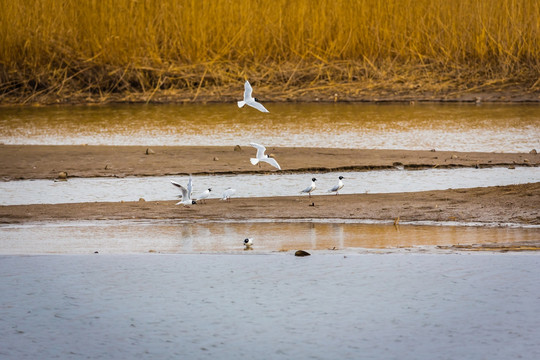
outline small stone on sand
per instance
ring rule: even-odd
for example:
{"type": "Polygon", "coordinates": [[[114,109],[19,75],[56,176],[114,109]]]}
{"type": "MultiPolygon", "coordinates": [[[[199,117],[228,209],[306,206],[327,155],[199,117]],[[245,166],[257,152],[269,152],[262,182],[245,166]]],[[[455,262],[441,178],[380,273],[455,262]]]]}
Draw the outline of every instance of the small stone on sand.
{"type": "Polygon", "coordinates": [[[67,172],[63,171],[62,171],[58,173],[57,179],[60,180],[67,180],[68,176],[67,172]]]}
{"type": "Polygon", "coordinates": [[[299,257],[310,256],[311,254],[303,250],[298,250],[295,252],[295,256],[299,257]]]}

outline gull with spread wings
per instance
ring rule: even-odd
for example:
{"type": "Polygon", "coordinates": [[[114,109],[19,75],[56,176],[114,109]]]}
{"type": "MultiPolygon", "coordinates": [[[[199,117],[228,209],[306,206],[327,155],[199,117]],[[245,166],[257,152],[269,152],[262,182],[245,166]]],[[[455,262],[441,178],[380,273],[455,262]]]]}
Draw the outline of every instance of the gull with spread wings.
{"type": "Polygon", "coordinates": [[[246,80],[245,85],[244,98],[242,101],[238,101],[237,103],[239,108],[241,108],[245,105],[251,106],[252,107],[262,112],[268,113],[269,112],[260,102],[259,103],[257,98],[253,98],[252,96],[252,92],[253,90],[249,82],[249,81],[246,80]]]}
{"type": "Polygon", "coordinates": [[[280,166],[275,159],[265,154],[266,148],[262,145],[253,142],[249,145],[257,149],[256,158],[250,158],[250,162],[254,165],[256,165],[260,163],[261,162],[265,162],[275,167],[279,170],[281,170],[280,166]]]}
{"type": "Polygon", "coordinates": [[[189,180],[187,185],[187,189],[183,186],[177,182],[171,181],[172,184],[180,188],[180,189],[182,193],[182,201],[179,202],[175,205],[179,205],[181,204],[185,206],[196,204],[196,201],[191,198],[193,185],[192,184],[192,177],[190,174],[189,180]]]}

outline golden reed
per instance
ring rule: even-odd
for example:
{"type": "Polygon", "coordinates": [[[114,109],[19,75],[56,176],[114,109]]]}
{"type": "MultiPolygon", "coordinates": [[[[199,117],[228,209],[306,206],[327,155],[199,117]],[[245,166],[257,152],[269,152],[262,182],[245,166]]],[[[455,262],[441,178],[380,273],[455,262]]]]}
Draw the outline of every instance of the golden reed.
{"type": "MultiPolygon", "coordinates": [[[[470,76],[475,81],[510,78],[538,89],[540,69],[540,2],[536,0],[284,0],[266,1],[244,0],[0,0],[0,97],[44,93],[62,96],[79,91],[103,94],[117,92],[154,92],[158,90],[187,88],[196,89],[207,86],[228,86],[249,77],[262,83],[284,86],[314,86],[368,79],[384,81],[386,77],[399,76],[401,68],[415,68],[410,74],[426,71],[437,74],[439,82],[450,76],[470,76]]],[[[404,75],[402,82],[415,82],[404,75]]]]}

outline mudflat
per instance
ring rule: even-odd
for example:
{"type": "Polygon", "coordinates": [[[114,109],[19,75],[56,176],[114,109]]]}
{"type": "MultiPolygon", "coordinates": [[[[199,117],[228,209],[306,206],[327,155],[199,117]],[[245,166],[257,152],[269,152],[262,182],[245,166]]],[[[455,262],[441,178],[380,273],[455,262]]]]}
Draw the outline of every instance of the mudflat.
{"type": "Polygon", "coordinates": [[[335,219],[401,221],[425,221],[444,222],[448,221],[488,223],[540,224],[540,183],[531,184],[409,193],[325,195],[255,198],[232,198],[229,202],[211,198],[204,204],[198,204],[190,206],[175,206],[176,201],[101,202],[68,204],[0,206],[0,223],[15,223],[41,221],[147,219],[176,219],[184,221],[213,221],[224,220],[239,221],[263,219],[289,220],[302,219],[335,219]]]}
{"type": "MultiPolygon", "coordinates": [[[[415,221],[540,224],[540,183],[529,184],[408,193],[298,196],[257,198],[234,198],[229,202],[211,198],[206,203],[187,206],[175,206],[175,201],[104,202],[71,204],[0,206],[0,223],[17,223],[38,221],[148,219],[177,219],[185,221],[276,219],[345,219],[399,221],[415,221]]],[[[261,168],[251,165],[249,158],[255,155],[255,149],[248,147],[173,147],[113,146],[21,146],[1,145],[0,150],[0,176],[5,180],[28,179],[55,179],[60,172],[66,172],[68,177],[98,177],[151,176],[189,174],[223,174],[273,172],[277,170],[264,163],[261,168]]],[[[536,166],[540,165],[540,155],[532,153],[489,153],[467,152],[305,148],[276,147],[267,149],[280,163],[284,172],[292,172],[366,170],[400,167],[411,169],[440,167],[451,168],[455,167],[536,166]]]]}
{"type": "MultiPolygon", "coordinates": [[[[4,180],[31,179],[55,179],[60,172],[66,172],[68,177],[101,177],[156,176],[196,174],[227,174],[273,172],[277,170],[267,164],[262,164],[260,168],[251,164],[249,158],[255,156],[256,150],[249,146],[168,146],[158,147],[130,146],[94,146],[0,145],[0,178],[4,180]]],[[[268,147],[266,153],[276,158],[284,172],[298,172],[355,171],[386,169],[400,167],[407,169],[468,167],[521,166],[540,166],[540,158],[539,154],[523,153],[506,153],[464,152],[428,150],[393,150],[275,147],[268,147]]]]}

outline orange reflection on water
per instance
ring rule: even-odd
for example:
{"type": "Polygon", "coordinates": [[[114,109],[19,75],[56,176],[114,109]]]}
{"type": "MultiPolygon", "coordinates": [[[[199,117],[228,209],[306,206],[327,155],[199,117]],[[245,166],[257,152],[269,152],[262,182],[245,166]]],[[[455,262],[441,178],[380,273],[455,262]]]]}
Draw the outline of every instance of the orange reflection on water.
{"type": "Polygon", "coordinates": [[[540,238],[540,228],[404,225],[396,227],[390,224],[317,223],[307,222],[213,223],[180,223],[148,222],[144,223],[128,222],[98,222],[82,224],[50,224],[46,226],[17,225],[0,227],[0,254],[32,254],[51,253],[56,254],[113,253],[192,253],[211,252],[232,253],[244,251],[243,240],[248,237],[253,238],[253,253],[264,253],[297,250],[334,250],[375,249],[441,245],[445,246],[493,243],[507,243],[533,241],[540,238]]]}

